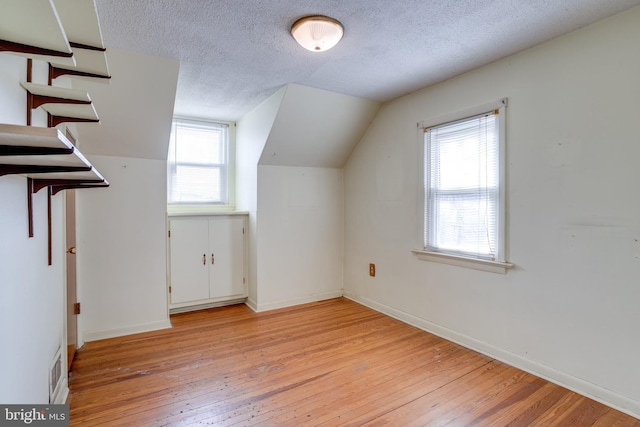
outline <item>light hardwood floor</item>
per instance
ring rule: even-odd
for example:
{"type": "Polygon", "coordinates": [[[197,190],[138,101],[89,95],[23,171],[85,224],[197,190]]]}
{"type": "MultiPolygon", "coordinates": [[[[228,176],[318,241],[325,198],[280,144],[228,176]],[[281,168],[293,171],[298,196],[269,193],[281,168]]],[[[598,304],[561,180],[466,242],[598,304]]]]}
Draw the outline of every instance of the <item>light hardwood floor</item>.
{"type": "Polygon", "coordinates": [[[114,426],[185,426],[208,425],[231,426],[358,426],[362,425],[415,426],[640,426],[640,421],[568,390],[383,315],[346,299],[326,301],[255,314],[243,304],[171,316],[172,329],[88,343],[78,352],[72,367],[70,386],[71,426],[109,425],[114,426]]]}

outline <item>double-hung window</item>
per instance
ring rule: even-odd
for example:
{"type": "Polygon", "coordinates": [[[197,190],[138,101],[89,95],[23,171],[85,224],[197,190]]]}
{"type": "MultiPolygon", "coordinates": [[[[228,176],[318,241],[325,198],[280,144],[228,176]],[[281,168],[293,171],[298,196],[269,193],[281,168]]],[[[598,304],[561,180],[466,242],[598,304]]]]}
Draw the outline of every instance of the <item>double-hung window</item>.
{"type": "Polygon", "coordinates": [[[175,119],[173,123],[168,154],[168,205],[228,205],[229,155],[229,125],[225,123],[202,122],[189,120],[175,119]]]}
{"type": "Polygon", "coordinates": [[[424,127],[424,252],[503,263],[505,259],[504,227],[505,223],[504,178],[504,108],[506,101],[501,101],[494,108],[470,115],[424,127]]]}

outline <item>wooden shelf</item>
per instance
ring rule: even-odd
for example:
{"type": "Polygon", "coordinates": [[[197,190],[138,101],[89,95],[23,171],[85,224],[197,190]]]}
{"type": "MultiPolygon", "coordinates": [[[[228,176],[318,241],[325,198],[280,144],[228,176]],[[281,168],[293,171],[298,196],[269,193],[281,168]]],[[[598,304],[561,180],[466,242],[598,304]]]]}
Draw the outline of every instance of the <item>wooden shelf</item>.
{"type": "Polygon", "coordinates": [[[9,156],[2,156],[0,159],[0,176],[8,174],[30,174],[48,172],[86,172],[92,170],[92,166],[82,154],[77,149],[70,154],[37,155],[9,156]]]}
{"type": "Polygon", "coordinates": [[[88,105],[92,103],[91,99],[88,93],[84,91],[65,88],[46,85],[27,82],[20,82],[21,86],[34,97],[34,101],[32,107],[36,108],[42,105],[52,103],[77,104],[84,104],[88,105]]]}
{"type": "Polygon", "coordinates": [[[51,104],[46,104],[41,107],[51,116],[47,126],[54,127],[61,123],[76,122],[84,122],[99,123],[99,119],[95,110],[92,104],[83,105],[51,104]]]}
{"type": "Polygon", "coordinates": [[[2,51],[26,57],[47,61],[57,58],[57,62],[71,66],[75,66],[72,49],[57,13],[56,9],[51,1],[21,0],[11,0],[2,4],[2,13],[0,13],[0,52],[2,51]]]}
{"type": "Polygon", "coordinates": [[[26,82],[22,82],[21,85],[28,92],[27,103],[28,116],[31,109],[39,107],[43,108],[50,116],[48,126],[53,127],[65,122],[100,122],[88,92],[83,91],[26,82]]]}
{"type": "Polygon", "coordinates": [[[77,66],[67,65],[56,60],[50,61],[52,68],[50,78],[54,79],[62,75],[97,78],[102,82],[108,82],[110,78],[99,21],[94,1],[62,0],[55,0],[56,8],[74,54],[77,66]]]}
{"type": "Polygon", "coordinates": [[[108,186],[108,182],[74,146],[60,131],[54,128],[43,128],[27,126],[0,124],[0,176],[10,174],[22,174],[34,180],[42,182],[51,181],[51,185],[95,185],[108,186]]]}
{"type": "Polygon", "coordinates": [[[54,126],[66,122],[100,122],[88,92],[51,86],[52,80],[62,75],[97,78],[107,82],[110,77],[94,0],[52,0],[8,0],[2,2],[0,17],[0,51],[27,57],[27,82],[20,83],[27,92],[27,126],[0,124],[0,175],[19,174],[27,176],[28,229],[29,237],[33,237],[33,194],[47,187],[48,223],[48,264],[52,263],[51,199],[57,192],[68,189],[103,187],[110,186],[106,180],[75,147],[73,143],[54,126]],[[32,59],[49,62],[49,85],[32,84],[32,59]],[[48,128],[31,127],[32,110],[39,107],[48,113],[48,128]]]}
{"type": "Polygon", "coordinates": [[[91,0],[77,1],[79,0],[54,0],[56,9],[65,32],[68,39],[71,44],[88,46],[104,50],[105,48],[102,37],[95,2],[91,0]]]}
{"type": "Polygon", "coordinates": [[[70,154],[74,152],[75,148],[71,142],[58,130],[54,128],[31,127],[18,125],[0,124],[0,162],[2,162],[4,156],[15,156],[57,154],[70,154]]]}
{"type": "Polygon", "coordinates": [[[51,197],[61,191],[69,189],[77,189],[97,187],[108,187],[109,183],[74,146],[70,140],[57,129],[5,124],[0,124],[0,176],[11,174],[21,174],[27,177],[28,233],[29,237],[34,237],[33,212],[33,204],[32,195],[47,187],[48,245],[48,264],[52,264],[51,207],[51,197]]]}
{"type": "Polygon", "coordinates": [[[36,192],[45,187],[51,187],[53,196],[61,190],[72,189],[79,189],[101,187],[109,187],[109,182],[93,167],[90,171],[66,172],[56,172],[28,173],[26,176],[35,182],[33,192],[36,192]]]}
{"type": "Polygon", "coordinates": [[[104,177],[94,168],[90,169],[92,170],[79,172],[56,172],[34,173],[28,173],[27,177],[37,180],[58,181],[71,181],[74,183],[103,184],[108,185],[108,183],[104,177]]]}
{"type": "Polygon", "coordinates": [[[111,77],[109,71],[105,52],[100,50],[88,49],[84,48],[74,47],[73,50],[76,63],[76,67],[58,63],[56,60],[50,61],[50,79],[52,80],[60,76],[85,77],[93,79],[100,79],[96,81],[108,83],[111,77]]]}
{"type": "Polygon", "coordinates": [[[0,51],[45,61],[51,64],[50,78],[54,79],[62,75],[96,78],[107,83],[110,78],[100,26],[94,1],[62,0],[55,0],[55,7],[51,1],[21,0],[12,0],[7,4],[3,4],[0,16],[0,51]]]}

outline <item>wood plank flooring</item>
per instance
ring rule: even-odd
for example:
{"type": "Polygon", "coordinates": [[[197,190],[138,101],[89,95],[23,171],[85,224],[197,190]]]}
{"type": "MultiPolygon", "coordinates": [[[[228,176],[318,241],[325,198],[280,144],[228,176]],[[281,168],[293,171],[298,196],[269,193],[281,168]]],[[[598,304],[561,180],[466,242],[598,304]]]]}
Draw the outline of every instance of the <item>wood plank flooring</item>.
{"type": "Polygon", "coordinates": [[[229,426],[625,426],[640,427],[640,421],[573,392],[400,322],[346,299],[336,299],[255,314],[243,304],[171,316],[172,329],[88,343],[78,351],[72,369],[69,400],[72,426],[191,426],[206,425],[229,426]]]}

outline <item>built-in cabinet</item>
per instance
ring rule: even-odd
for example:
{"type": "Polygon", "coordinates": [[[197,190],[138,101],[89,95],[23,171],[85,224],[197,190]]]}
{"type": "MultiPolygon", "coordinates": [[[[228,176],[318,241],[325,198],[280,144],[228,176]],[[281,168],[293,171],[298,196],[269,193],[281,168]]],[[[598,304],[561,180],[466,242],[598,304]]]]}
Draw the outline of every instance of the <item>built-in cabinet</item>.
{"type": "Polygon", "coordinates": [[[246,228],[247,214],[225,214],[223,215],[197,216],[174,216],[169,219],[170,310],[175,311],[183,311],[190,308],[218,305],[239,300],[247,297],[246,228]]]}

